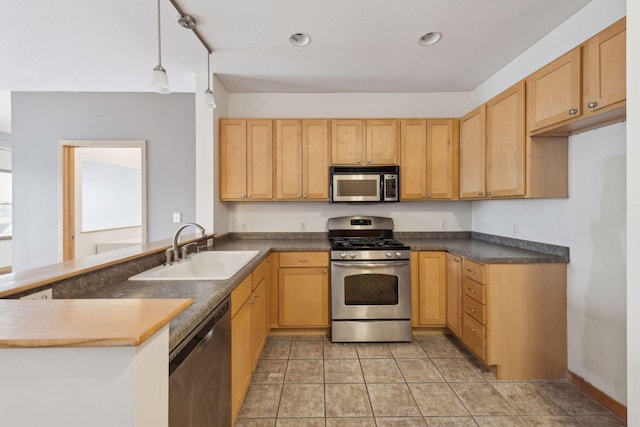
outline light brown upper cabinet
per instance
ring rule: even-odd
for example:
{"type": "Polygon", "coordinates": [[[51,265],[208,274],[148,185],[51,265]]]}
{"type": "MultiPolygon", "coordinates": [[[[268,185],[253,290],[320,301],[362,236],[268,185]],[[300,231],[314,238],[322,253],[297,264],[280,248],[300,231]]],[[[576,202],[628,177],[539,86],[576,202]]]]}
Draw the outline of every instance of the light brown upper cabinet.
{"type": "Polygon", "coordinates": [[[586,42],[584,46],[583,63],[584,89],[583,106],[585,112],[593,112],[597,113],[606,108],[622,106],[626,100],[626,18],[623,18],[586,42]]]}
{"type": "Polygon", "coordinates": [[[332,139],[331,146],[331,163],[335,165],[392,165],[398,163],[398,120],[394,119],[366,120],[341,120],[331,120],[332,139]]]}
{"type": "Polygon", "coordinates": [[[524,196],[525,190],[525,82],[521,81],[492,99],[486,103],[486,197],[513,197],[524,196]]]}
{"type": "Polygon", "coordinates": [[[460,119],[459,154],[459,158],[460,178],[459,176],[460,199],[481,198],[485,196],[485,169],[486,113],[486,105],[483,104],[460,119]]]}
{"type": "Polygon", "coordinates": [[[276,120],[276,200],[328,200],[329,140],[329,120],[276,120]]]}
{"type": "Polygon", "coordinates": [[[458,121],[449,119],[407,119],[400,121],[400,165],[402,170],[401,177],[401,200],[450,199],[455,198],[457,193],[458,161],[458,144],[457,131],[458,121]]]}
{"type": "Polygon", "coordinates": [[[593,128],[624,117],[625,113],[624,109],[626,98],[626,19],[623,18],[584,43],[537,71],[527,78],[527,113],[530,117],[528,130],[531,134],[560,135],[593,128]]]}
{"type": "Polygon", "coordinates": [[[273,129],[272,120],[220,119],[220,200],[231,201],[271,200],[273,196],[273,129]]]}

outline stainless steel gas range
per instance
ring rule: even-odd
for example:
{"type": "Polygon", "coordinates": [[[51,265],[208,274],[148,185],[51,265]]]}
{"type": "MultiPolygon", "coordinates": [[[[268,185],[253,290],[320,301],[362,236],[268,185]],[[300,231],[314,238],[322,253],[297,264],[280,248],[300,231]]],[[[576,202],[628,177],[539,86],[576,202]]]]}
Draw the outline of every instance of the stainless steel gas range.
{"type": "Polygon", "coordinates": [[[369,216],[329,218],[328,229],[331,248],[331,267],[332,323],[331,338],[333,342],[386,342],[411,341],[411,301],[410,248],[402,243],[393,239],[393,220],[389,218],[369,216]]]}

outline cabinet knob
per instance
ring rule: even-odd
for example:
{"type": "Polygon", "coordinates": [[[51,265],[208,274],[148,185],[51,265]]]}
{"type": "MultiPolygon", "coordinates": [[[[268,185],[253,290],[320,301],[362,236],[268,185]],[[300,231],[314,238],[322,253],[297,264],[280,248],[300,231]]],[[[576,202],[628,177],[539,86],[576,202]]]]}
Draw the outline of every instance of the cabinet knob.
{"type": "Polygon", "coordinates": [[[577,109],[573,108],[569,110],[569,114],[572,115],[576,115],[578,111],[577,109]]]}
{"type": "Polygon", "coordinates": [[[357,161],[357,164],[361,164],[361,160],[359,158],[357,161]]]}
{"type": "Polygon", "coordinates": [[[592,109],[596,107],[597,107],[598,103],[592,101],[587,104],[588,108],[592,109]]]}
{"type": "Polygon", "coordinates": [[[255,300],[251,300],[250,299],[249,304],[254,304],[257,302],[255,300]]]}
{"type": "Polygon", "coordinates": [[[490,190],[488,193],[487,191],[487,196],[491,196],[492,194],[492,193],[490,190]]]}
{"type": "Polygon", "coordinates": [[[248,196],[245,194],[241,194],[242,199],[243,198],[246,198],[248,196]]]}
{"type": "Polygon", "coordinates": [[[432,195],[431,194],[427,194],[427,198],[432,198],[432,195]]]}
{"type": "Polygon", "coordinates": [[[251,198],[253,196],[251,194],[247,194],[247,198],[251,198]]]}
{"type": "Polygon", "coordinates": [[[456,257],[455,260],[455,262],[460,262],[460,257],[456,257]]]}
{"type": "Polygon", "coordinates": [[[323,272],[323,274],[327,274],[328,273],[327,269],[324,269],[323,272]]]}
{"type": "Polygon", "coordinates": [[[482,196],[485,194],[482,192],[477,193],[480,195],[478,196],[482,196]]]}
{"type": "Polygon", "coordinates": [[[307,198],[307,196],[308,195],[304,194],[303,193],[302,198],[307,198]]]}
{"type": "Polygon", "coordinates": [[[372,162],[371,159],[367,160],[368,165],[369,164],[373,163],[372,162]]]}
{"type": "Polygon", "coordinates": [[[426,195],[424,194],[421,195],[422,198],[426,198],[426,195]]]}
{"type": "Polygon", "coordinates": [[[259,292],[258,294],[257,292],[254,296],[257,298],[260,296],[259,292]]]}
{"type": "Polygon", "coordinates": [[[302,196],[303,195],[299,194],[298,193],[297,198],[301,198],[302,196]]]}

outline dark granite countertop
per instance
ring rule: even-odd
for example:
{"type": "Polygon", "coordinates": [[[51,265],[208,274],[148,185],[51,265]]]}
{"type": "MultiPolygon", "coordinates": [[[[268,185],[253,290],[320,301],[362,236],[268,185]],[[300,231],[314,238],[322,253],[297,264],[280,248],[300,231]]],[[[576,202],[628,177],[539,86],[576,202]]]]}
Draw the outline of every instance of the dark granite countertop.
{"type": "MultiPolygon", "coordinates": [[[[239,233],[219,237],[211,250],[260,250],[259,254],[230,279],[219,281],[124,281],[113,283],[77,296],[75,298],[192,298],[193,304],[170,322],[170,348],[172,352],[181,348],[182,341],[205,319],[212,310],[227,298],[235,287],[272,251],[328,251],[330,247],[325,233],[239,233]]],[[[449,236],[440,234],[433,238],[427,233],[398,233],[397,238],[410,246],[412,250],[434,250],[447,251],[483,263],[549,263],[568,262],[568,258],[469,238],[469,233],[449,236]]]]}

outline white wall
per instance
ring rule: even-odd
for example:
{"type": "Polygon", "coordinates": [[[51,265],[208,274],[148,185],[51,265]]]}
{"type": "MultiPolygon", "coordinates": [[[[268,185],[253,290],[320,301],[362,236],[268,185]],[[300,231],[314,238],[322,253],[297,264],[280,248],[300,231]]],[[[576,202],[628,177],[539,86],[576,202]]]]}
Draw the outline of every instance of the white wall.
{"type": "Polygon", "coordinates": [[[626,402],[626,380],[625,297],[626,285],[625,156],[626,128],[624,122],[571,137],[569,142],[570,198],[558,200],[510,200],[474,202],[473,207],[473,230],[497,235],[512,236],[513,224],[519,227],[517,238],[552,243],[570,247],[571,262],[568,266],[568,364],[571,371],[583,377],[600,389],[622,403],[626,402]]]}
{"type": "Polygon", "coordinates": [[[636,0],[627,0],[627,76],[634,76],[627,79],[627,230],[627,257],[628,261],[627,268],[627,372],[628,384],[628,394],[627,398],[628,412],[628,426],[633,427],[640,427],[640,381],[636,380],[640,377],[640,311],[637,302],[640,301],[640,262],[640,224],[640,169],[636,166],[640,164],[640,147],[638,143],[640,139],[640,83],[636,77],[640,74],[640,3],[636,0]]]}
{"type": "MultiPolygon", "coordinates": [[[[513,226],[518,225],[518,233],[515,237],[563,245],[571,247],[571,262],[568,268],[568,343],[569,369],[623,404],[627,399],[626,342],[625,332],[626,300],[626,232],[625,147],[627,139],[624,122],[571,137],[569,144],[569,165],[570,198],[566,200],[526,200],[473,202],[473,231],[509,236],[513,236],[513,226]]],[[[624,16],[626,12],[625,0],[594,0],[551,33],[472,92],[472,106],[478,105],[624,16]]]]}
{"type": "MultiPolygon", "coordinates": [[[[5,150],[1,148],[11,148],[10,138],[9,134],[0,133],[0,169],[8,170],[12,170],[11,150],[5,150]]],[[[12,265],[12,239],[0,239],[0,268],[12,265]]]]}
{"type": "Polygon", "coordinates": [[[212,84],[211,88],[214,93],[216,108],[212,110],[202,103],[202,93],[207,89],[207,73],[199,73],[196,77],[196,93],[199,94],[195,97],[196,123],[196,222],[203,226],[208,232],[223,233],[229,231],[228,224],[228,207],[219,200],[219,185],[217,185],[217,156],[219,144],[219,138],[218,123],[219,117],[226,117],[228,109],[228,94],[225,88],[215,76],[212,79],[212,84]]]}
{"type": "Polygon", "coordinates": [[[14,182],[14,266],[16,271],[61,261],[59,225],[61,212],[61,155],[58,141],[62,139],[109,139],[141,139],[147,141],[148,215],[148,241],[156,241],[171,237],[177,228],[172,222],[172,212],[182,212],[183,222],[195,221],[195,115],[193,94],[173,94],[169,95],[118,93],[29,93],[19,92],[12,95],[14,182]]]}
{"type": "Polygon", "coordinates": [[[327,219],[331,217],[354,215],[371,215],[393,217],[395,231],[440,231],[443,220],[448,231],[468,231],[471,227],[471,202],[408,202],[368,205],[333,204],[326,202],[279,202],[255,203],[230,203],[230,216],[229,229],[236,231],[259,231],[270,232],[297,231],[320,232],[326,231],[327,219]]]}

